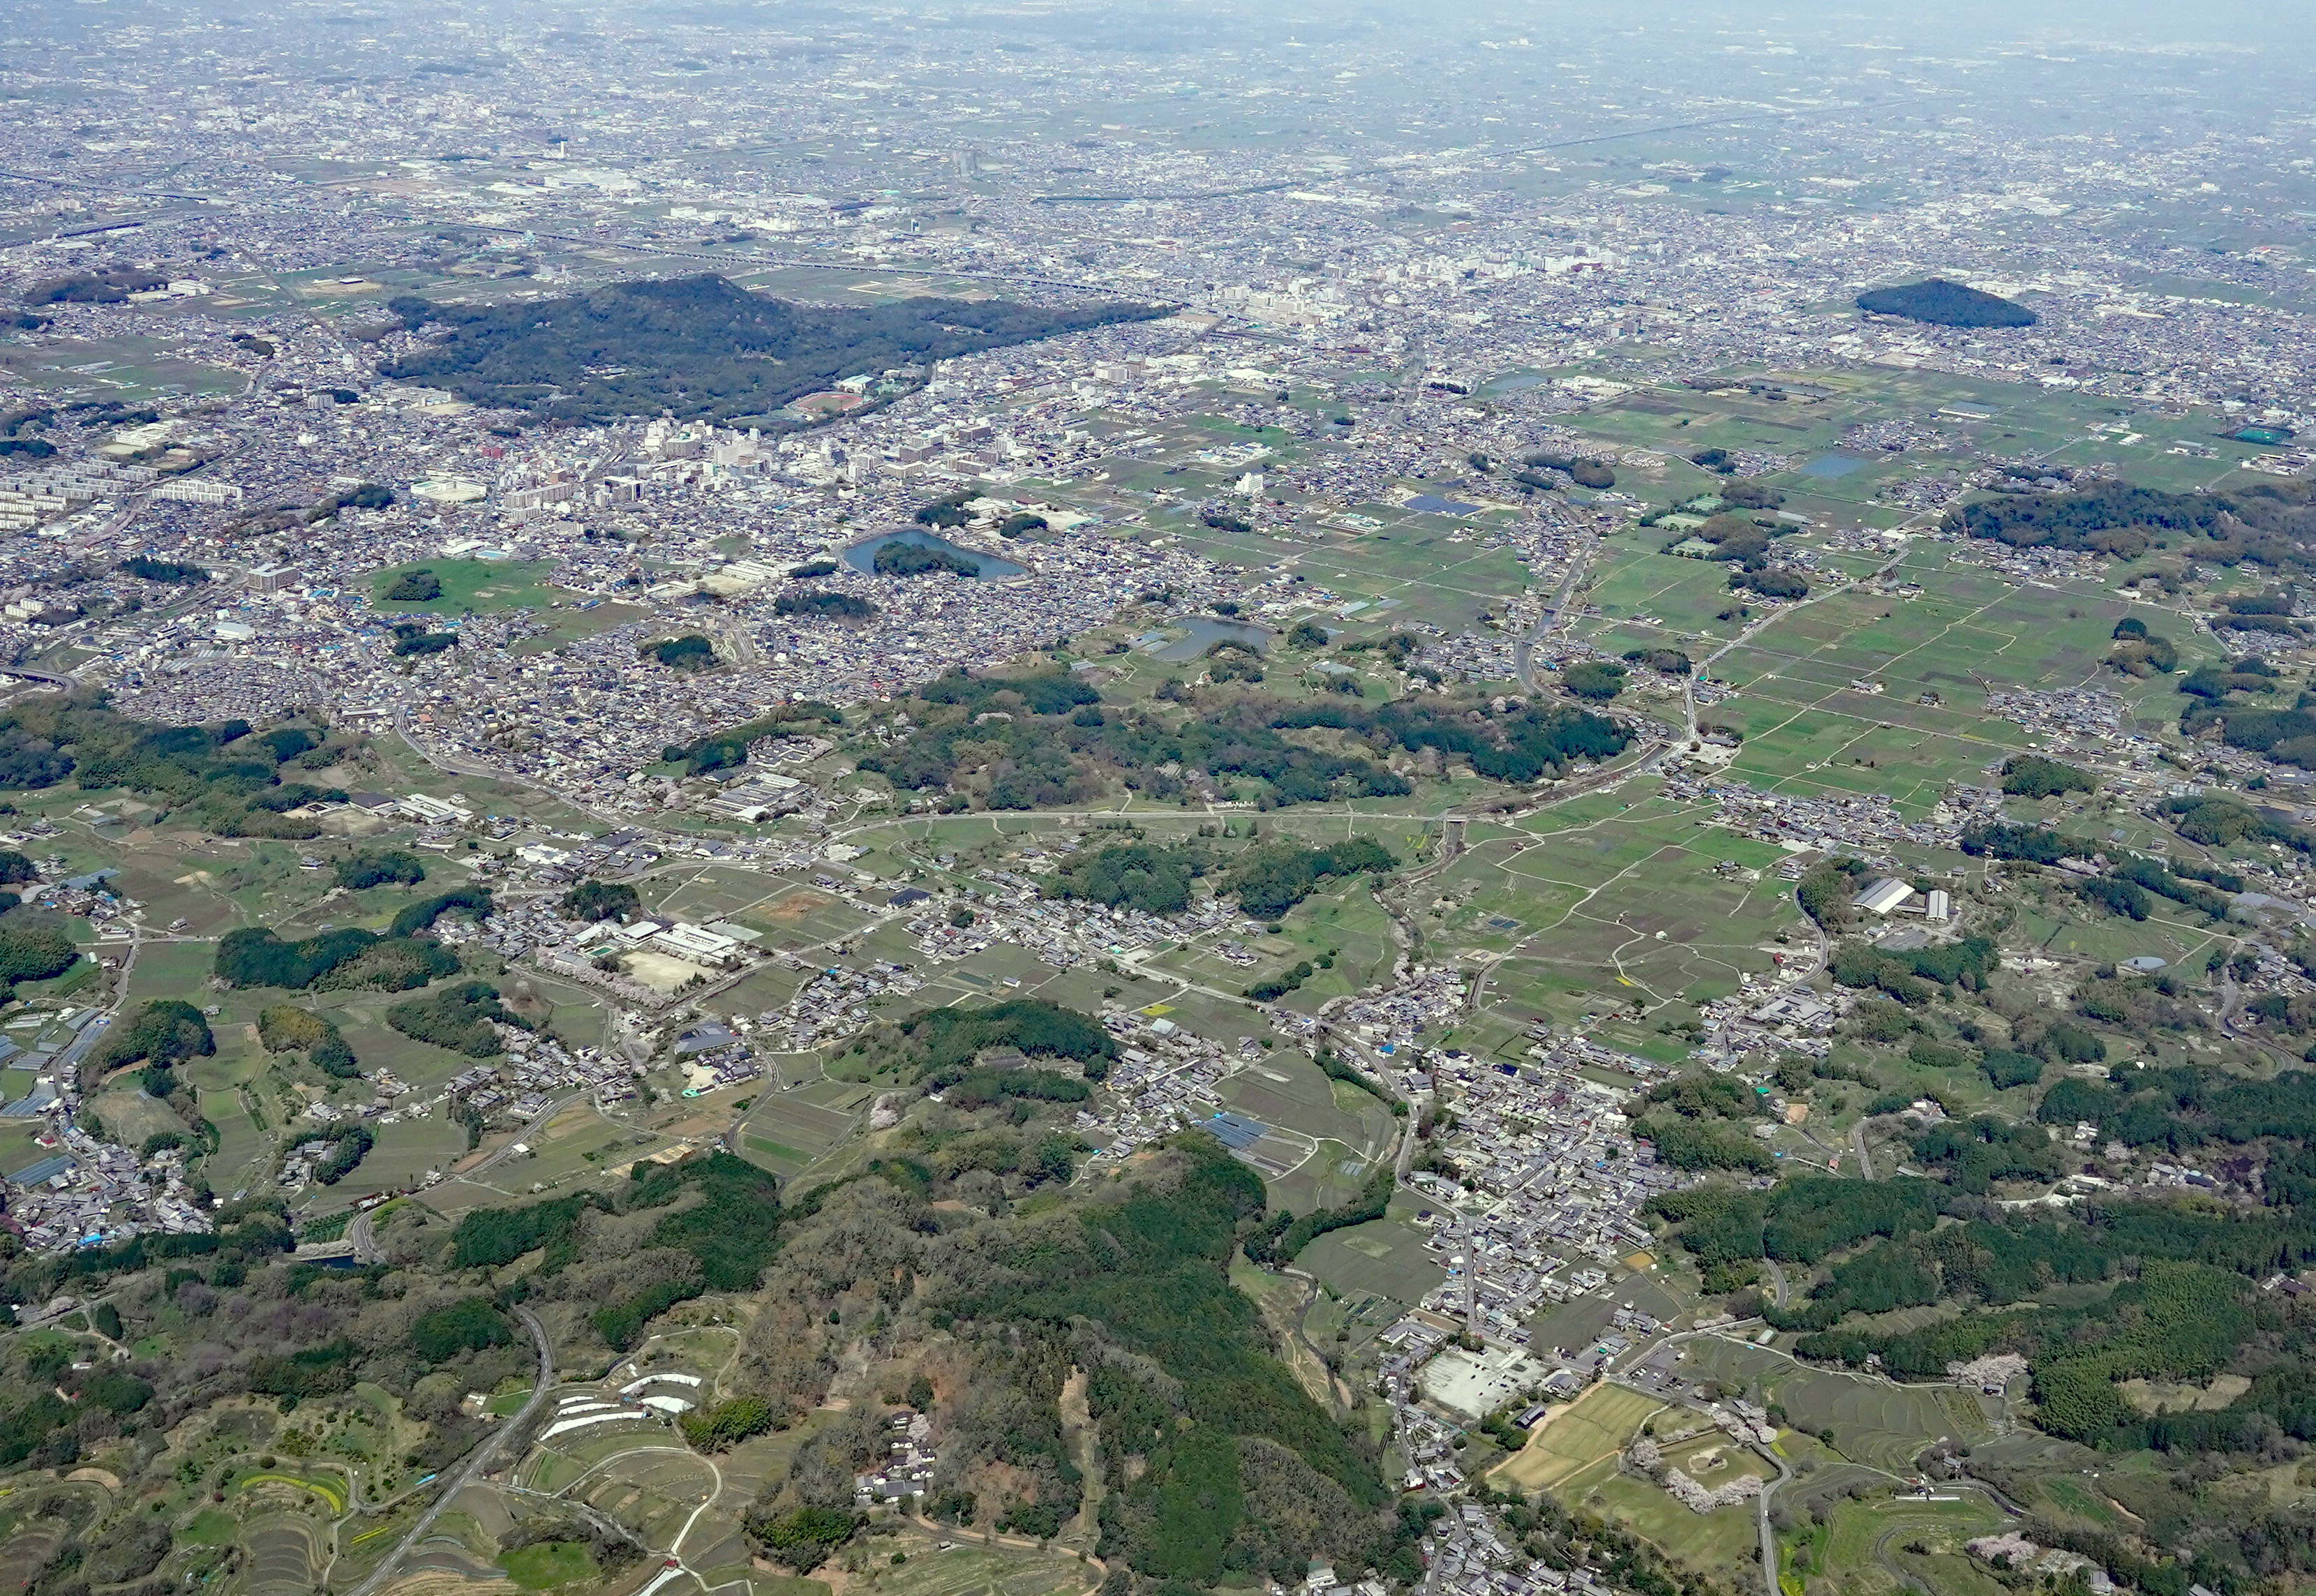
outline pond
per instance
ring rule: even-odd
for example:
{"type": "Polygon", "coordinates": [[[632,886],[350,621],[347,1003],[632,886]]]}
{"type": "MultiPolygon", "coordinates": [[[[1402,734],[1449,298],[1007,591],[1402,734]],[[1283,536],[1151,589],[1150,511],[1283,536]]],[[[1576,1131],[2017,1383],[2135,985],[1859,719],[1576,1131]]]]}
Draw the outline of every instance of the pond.
{"type": "Polygon", "coordinates": [[[890,544],[900,543],[956,556],[979,566],[978,580],[998,580],[1023,574],[1025,567],[1018,564],[970,548],[962,548],[927,531],[910,529],[872,537],[846,548],[842,558],[848,567],[861,574],[872,574],[877,551],[890,544]]]}
{"type": "Polygon", "coordinates": [[[1227,639],[1243,643],[1259,654],[1265,653],[1274,635],[1260,626],[1203,616],[1191,616],[1169,622],[1169,626],[1185,628],[1190,636],[1154,651],[1157,659],[1179,663],[1200,657],[1216,643],[1227,639]]]}

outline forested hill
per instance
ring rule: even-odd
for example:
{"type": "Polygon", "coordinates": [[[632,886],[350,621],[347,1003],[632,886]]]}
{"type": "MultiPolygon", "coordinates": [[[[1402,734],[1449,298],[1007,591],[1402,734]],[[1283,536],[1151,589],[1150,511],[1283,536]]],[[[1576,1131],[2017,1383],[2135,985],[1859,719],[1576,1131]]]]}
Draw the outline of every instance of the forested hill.
{"type": "Polygon", "coordinates": [[[1170,307],[1107,301],[1064,308],[928,299],[852,310],[808,306],[752,293],[719,275],[611,284],[578,295],[509,306],[442,305],[407,296],[389,302],[407,330],[442,327],[431,344],[379,368],[386,377],[444,388],[478,405],[520,408],[558,419],[598,421],[670,411],[679,418],[764,419],[795,398],[827,388],[839,379],[1169,313],[1170,307]]]}
{"type": "Polygon", "coordinates": [[[1385,1567],[1399,1581],[1420,1575],[1414,1544],[1422,1523],[1393,1514],[1380,1460],[1363,1431],[1341,1425],[1307,1395],[1275,1355],[1252,1303],[1230,1284],[1227,1267],[1242,1226],[1260,1221],[1267,1205],[1261,1180],[1208,1137],[1182,1137],[1141,1182],[1107,1190],[1061,1222],[1002,1225],[984,1251],[996,1270],[989,1284],[950,1303],[960,1333],[1002,1324],[1011,1338],[1065,1342],[1091,1376],[1087,1397],[1106,1470],[1100,1551],[1149,1577],[1208,1585],[1259,1574],[1287,1582],[1315,1556],[1341,1565],[1385,1567]]]}
{"type": "Polygon", "coordinates": [[[1857,307],[1872,314],[1896,316],[1928,324],[1964,328],[2004,328],[2031,326],[2039,319],[2034,312],[2012,301],[1946,280],[1935,278],[1918,282],[1870,290],[1857,297],[1857,307]]]}

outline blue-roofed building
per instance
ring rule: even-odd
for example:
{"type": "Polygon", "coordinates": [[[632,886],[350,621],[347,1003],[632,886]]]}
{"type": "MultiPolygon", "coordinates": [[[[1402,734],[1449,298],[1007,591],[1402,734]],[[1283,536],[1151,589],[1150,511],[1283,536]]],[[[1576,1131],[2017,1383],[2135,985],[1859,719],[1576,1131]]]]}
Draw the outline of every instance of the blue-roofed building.
{"type": "Polygon", "coordinates": [[[8,1176],[9,1183],[22,1187],[40,1185],[75,1168],[75,1161],[70,1155],[59,1155],[40,1161],[8,1176]]]}
{"type": "Polygon", "coordinates": [[[23,1119],[36,1117],[58,1100],[59,1094],[56,1086],[50,1082],[40,1082],[24,1096],[0,1110],[0,1119],[23,1119]]]}
{"type": "Polygon", "coordinates": [[[1234,1112],[1217,1111],[1207,1123],[1207,1128],[1234,1153],[1251,1146],[1267,1134],[1269,1128],[1261,1122],[1234,1112]]]}

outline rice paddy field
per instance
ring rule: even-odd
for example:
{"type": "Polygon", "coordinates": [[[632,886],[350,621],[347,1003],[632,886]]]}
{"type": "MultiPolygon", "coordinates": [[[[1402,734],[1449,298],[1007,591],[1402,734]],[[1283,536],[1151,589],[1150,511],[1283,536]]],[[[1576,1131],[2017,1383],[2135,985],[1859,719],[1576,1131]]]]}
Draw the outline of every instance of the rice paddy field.
{"type": "MultiPolygon", "coordinates": [[[[1430,934],[1459,951],[1478,979],[1476,1004],[1499,1017],[1507,1042],[1535,1022],[1572,1026],[1590,1015],[1599,1021],[1631,1004],[1697,1003],[1740,990],[1745,980],[1772,974],[1780,938],[1808,940],[1788,885],[1774,874],[1781,851],[1718,829],[1715,806],[1669,799],[1650,783],[1634,782],[1611,794],[1575,800],[1515,825],[1470,827],[1465,851],[1436,878],[1436,892],[1452,904],[1428,926],[1430,934]]],[[[1668,1044],[1662,1035],[1638,1030],[1617,1040],[1631,1050],[1656,1057],[1668,1044]]]]}
{"type": "MultiPolygon", "coordinates": [[[[1812,796],[1884,793],[1910,816],[1927,813],[1943,788],[1955,782],[1983,783],[1988,769],[2035,746],[2027,733],[1982,710],[1989,689],[2045,690],[2098,685],[2169,719],[2178,714],[2178,695],[2169,682],[2140,686],[2101,668],[2114,625],[2136,607],[2109,596],[2036,591],[1955,558],[1947,546],[1930,544],[1911,552],[1902,575],[1923,584],[1919,597],[1899,597],[1858,590],[1831,595],[1786,616],[1720,659],[1714,673],[1736,691],[1715,707],[1715,717],[1739,727],[1746,740],[1730,772],[1763,789],[1812,796]]],[[[2200,657],[2183,636],[2183,666],[2200,657]]]]}
{"type": "Polygon", "coordinates": [[[1367,605],[1348,619],[1356,637],[1373,628],[1422,622],[1453,631],[1476,630],[1481,614],[1499,609],[1505,594],[1518,592],[1527,582],[1527,569],[1508,548],[1483,548],[1484,539],[1510,517],[1495,511],[1458,518],[1385,505],[1361,506],[1363,517],[1377,523],[1374,529],[1353,531],[1325,524],[1306,526],[1294,539],[1220,531],[1187,519],[1167,526],[1183,543],[1212,559],[1253,569],[1287,568],[1349,602],[1367,605]]]}
{"type": "Polygon", "coordinates": [[[2258,449],[2222,439],[2235,425],[2215,412],[2194,412],[2178,418],[2141,413],[2124,401],[2091,398],[2052,389],[1922,370],[1878,369],[1839,371],[1732,371],[1720,388],[1643,388],[1617,395],[1578,412],[1569,424],[1598,441],[1686,457],[1706,448],[1787,456],[1793,464],[1768,479],[1786,492],[1788,508],[1821,518],[1891,525],[1900,517],[1875,499],[1875,490],[1966,464],[1977,450],[2000,456],[2033,455],[2063,466],[2116,461],[2132,480],[2176,492],[2218,485],[2237,477],[2240,460],[2258,449]],[[1897,417],[1931,420],[1951,443],[1891,453],[1846,443],[1843,435],[1860,424],[1897,417]]]}
{"type": "Polygon", "coordinates": [[[762,1092],[741,1123],[736,1151],[786,1178],[813,1168],[846,1141],[877,1093],[873,1087],[839,1080],[824,1080],[788,1091],[762,1092]]]}
{"type": "Polygon", "coordinates": [[[1572,1403],[1549,1414],[1530,1431],[1527,1445],[1494,1468],[1492,1477],[1525,1491],[1549,1490],[1564,1497],[1578,1495],[1600,1475],[1615,1473],[1618,1456],[1652,1416],[1666,1411],[1663,1402],[1611,1383],[1592,1386],[1572,1403]]]}

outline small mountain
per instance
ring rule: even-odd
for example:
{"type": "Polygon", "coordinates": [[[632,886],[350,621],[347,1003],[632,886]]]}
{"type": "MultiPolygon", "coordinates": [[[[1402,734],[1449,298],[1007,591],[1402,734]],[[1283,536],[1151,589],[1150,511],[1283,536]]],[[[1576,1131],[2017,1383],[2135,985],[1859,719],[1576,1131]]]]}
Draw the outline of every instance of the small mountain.
{"type": "Polygon", "coordinates": [[[1934,278],[1917,282],[1869,290],[1856,299],[1858,308],[1875,314],[1896,316],[1931,325],[1967,328],[2029,326],[2038,320],[2035,313],[2017,303],[1948,280],[1934,278]]]}

